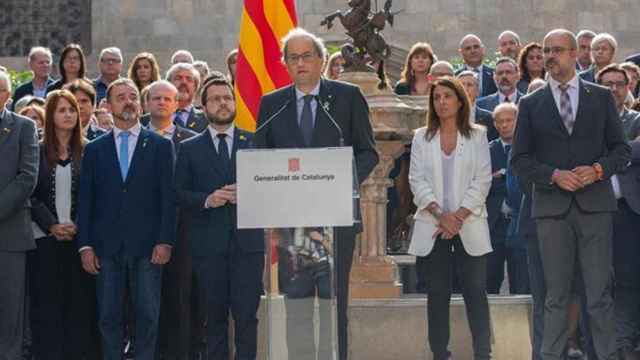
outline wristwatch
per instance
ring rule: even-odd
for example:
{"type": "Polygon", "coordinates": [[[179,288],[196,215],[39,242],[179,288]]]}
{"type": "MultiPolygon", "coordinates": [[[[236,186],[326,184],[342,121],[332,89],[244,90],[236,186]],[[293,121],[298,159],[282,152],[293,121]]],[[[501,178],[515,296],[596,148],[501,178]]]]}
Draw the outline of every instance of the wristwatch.
{"type": "Polygon", "coordinates": [[[601,164],[600,164],[596,162],[596,163],[593,164],[592,167],[596,173],[597,180],[599,180],[599,181],[604,179],[604,172],[602,167],[601,164]]]}

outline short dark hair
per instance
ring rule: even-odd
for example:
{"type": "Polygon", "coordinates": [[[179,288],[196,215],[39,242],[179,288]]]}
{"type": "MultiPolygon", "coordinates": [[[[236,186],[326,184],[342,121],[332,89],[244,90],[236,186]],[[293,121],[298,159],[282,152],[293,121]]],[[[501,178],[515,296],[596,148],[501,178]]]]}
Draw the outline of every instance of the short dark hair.
{"type": "Polygon", "coordinates": [[[495,67],[497,68],[498,65],[505,63],[509,63],[513,66],[516,71],[519,71],[519,67],[516,61],[510,57],[501,57],[496,60],[495,67]]]}
{"type": "Polygon", "coordinates": [[[69,91],[74,94],[79,91],[84,93],[91,99],[92,105],[96,106],[96,92],[94,88],[91,83],[84,79],[77,79],[63,86],[63,88],[69,91]]]}
{"type": "Polygon", "coordinates": [[[598,84],[602,84],[602,77],[607,73],[612,72],[616,72],[622,74],[627,84],[629,83],[629,78],[627,72],[620,65],[616,63],[613,63],[606,66],[596,74],[595,79],[598,84]]]}
{"type": "Polygon", "coordinates": [[[214,86],[227,86],[231,92],[235,99],[234,89],[231,83],[224,77],[221,78],[211,78],[205,83],[203,85],[201,89],[201,103],[204,107],[207,102],[207,92],[209,87],[214,86]]]}
{"type": "Polygon", "coordinates": [[[128,78],[119,78],[111,83],[108,87],[106,93],[106,97],[105,97],[108,103],[110,100],[110,96],[113,88],[117,86],[125,85],[129,86],[135,90],[138,96],[138,100],[140,101],[140,91],[139,91],[137,86],[134,81],[128,78]]]}

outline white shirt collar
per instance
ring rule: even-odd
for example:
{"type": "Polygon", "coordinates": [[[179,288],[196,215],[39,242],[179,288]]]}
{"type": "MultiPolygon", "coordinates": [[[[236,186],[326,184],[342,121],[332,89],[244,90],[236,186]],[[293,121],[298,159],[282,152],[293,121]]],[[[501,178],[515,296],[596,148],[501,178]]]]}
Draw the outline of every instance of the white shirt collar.
{"type": "Polygon", "coordinates": [[[137,137],[139,136],[141,130],[141,126],[139,122],[137,122],[134,126],[127,130],[120,129],[116,126],[114,125],[113,130],[114,138],[115,136],[116,140],[123,131],[128,131],[132,136],[137,137]]]}
{"type": "Polygon", "coordinates": [[[184,108],[180,108],[177,110],[184,110],[184,112],[189,113],[191,113],[192,107],[193,109],[193,104],[192,104],[188,105],[188,106],[184,108]]]}
{"type": "MultiPolygon", "coordinates": [[[[313,95],[315,96],[319,95],[320,91],[320,80],[317,85],[309,92],[309,95],[313,95]]],[[[296,96],[296,100],[299,101],[303,98],[306,94],[301,91],[296,87],[295,88],[296,96]]]]}
{"type": "MultiPolygon", "coordinates": [[[[579,80],[577,74],[574,74],[574,77],[568,82],[567,83],[569,86],[569,91],[573,90],[577,90],[579,87],[579,80]]],[[[556,80],[551,76],[548,76],[548,81],[553,90],[559,90],[559,85],[561,85],[561,83],[556,80]]]]}
{"type": "MultiPolygon", "coordinates": [[[[517,99],[517,90],[516,90],[509,95],[509,99],[511,103],[515,103],[517,99]]],[[[499,103],[501,103],[505,102],[506,96],[505,94],[500,91],[498,91],[499,99],[499,103]]]]}
{"type": "Polygon", "coordinates": [[[217,130],[211,125],[208,126],[208,129],[213,140],[216,141],[218,140],[217,135],[221,133],[225,133],[231,140],[234,138],[235,125],[232,124],[232,125],[223,132],[220,132],[217,130]]]}

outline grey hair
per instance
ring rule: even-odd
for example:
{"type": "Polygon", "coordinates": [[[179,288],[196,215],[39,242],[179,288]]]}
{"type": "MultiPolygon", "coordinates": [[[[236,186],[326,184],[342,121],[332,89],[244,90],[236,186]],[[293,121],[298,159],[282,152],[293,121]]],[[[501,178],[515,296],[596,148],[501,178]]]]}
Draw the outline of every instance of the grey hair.
{"type": "Polygon", "coordinates": [[[479,87],[478,74],[473,71],[469,70],[462,70],[456,77],[457,79],[461,79],[460,78],[469,76],[470,77],[475,80],[476,86],[477,87],[479,87]]]}
{"type": "Polygon", "coordinates": [[[507,102],[497,105],[492,114],[494,119],[498,116],[497,115],[503,112],[508,111],[512,111],[517,118],[518,108],[513,102],[505,103],[507,102]]]}
{"type": "Polygon", "coordinates": [[[613,49],[614,53],[615,52],[618,46],[618,44],[616,40],[611,34],[607,33],[599,33],[593,38],[592,43],[592,47],[593,47],[598,43],[605,41],[607,41],[613,49]]]}
{"type": "Polygon", "coordinates": [[[580,39],[584,37],[589,39],[593,39],[596,35],[596,33],[590,30],[580,30],[576,36],[577,39],[580,39]]]}
{"type": "Polygon", "coordinates": [[[177,50],[171,57],[171,64],[175,64],[175,58],[179,55],[185,55],[190,58],[190,62],[188,63],[193,63],[194,59],[194,58],[191,52],[187,50],[181,49],[183,50],[177,50]]]}
{"type": "Polygon", "coordinates": [[[553,36],[559,36],[559,35],[567,37],[569,39],[571,48],[573,50],[577,49],[577,41],[576,37],[573,32],[570,31],[565,29],[554,29],[547,33],[544,38],[543,43],[548,37],[553,36]]]}
{"type": "Polygon", "coordinates": [[[165,76],[166,80],[171,82],[176,72],[184,70],[190,71],[195,79],[196,83],[196,89],[199,88],[200,80],[200,74],[198,70],[190,63],[176,63],[170,67],[165,76]]]}
{"type": "Polygon", "coordinates": [[[447,68],[450,72],[451,76],[455,75],[454,74],[454,69],[451,63],[447,61],[442,60],[438,60],[440,61],[437,61],[432,65],[430,70],[430,74],[432,74],[434,73],[434,69],[440,66],[443,66],[447,68]]]}
{"type": "Polygon", "coordinates": [[[531,93],[541,88],[547,84],[548,83],[544,80],[540,78],[535,78],[537,79],[532,80],[528,86],[527,90],[527,94],[531,93]]]}
{"type": "Polygon", "coordinates": [[[286,34],[281,40],[282,44],[282,61],[285,62],[288,55],[288,46],[289,42],[293,39],[300,38],[306,38],[312,41],[315,50],[318,56],[324,61],[327,57],[327,51],[324,42],[321,38],[302,28],[297,27],[293,29],[286,34]]]}
{"type": "Polygon", "coordinates": [[[484,46],[481,39],[476,35],[474,34],[468,34],[464,36],[463,36],[459,43],[459,47],[460,49],[462,48],[462,44],[468,39],[474,39],[478,40],[481,46],[484,46]]]}
{"type": "Polygon", "coordinates": [[[7,88],[7,89],[11,94],[12,89],[12,85],[10,76],[7,72],[3,71],[0,71],[0,81],[4,82],[4,83],[7,88]]]}
{"type": "Polygon", "coordinates": [[[50,49],[46,47],[39,46],[35,46],[30,49],[29,53],[27,58],[30,63],[37,54],[41,54],[46,55],[49,59],[51,63],[52,59],[52,53],[50,49]]]}
{"type": "Polygon", "coordinates": [[[498,42],[504,36],[510,36],[517,40],[516,41],[519,45],[521,44],[521,40],[518,34],[513,31],[509,30],[504,30],[498,37],[498,42]]]}
{"type": "Polygon", "coordinates": [[[99,56],[99,60],[103,60],[104,55],[109,54],[117,56],[120,60],[122,63],[123,59],[123,58],[121,50],[117,47],[109,47],[102,49],[99,56]]]}

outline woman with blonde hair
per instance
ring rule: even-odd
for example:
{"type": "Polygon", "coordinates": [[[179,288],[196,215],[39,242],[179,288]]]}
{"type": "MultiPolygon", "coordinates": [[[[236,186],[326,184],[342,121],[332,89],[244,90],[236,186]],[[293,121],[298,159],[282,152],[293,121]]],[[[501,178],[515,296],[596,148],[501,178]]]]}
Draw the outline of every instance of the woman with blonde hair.
{"type": "Polygon", "coordinates": [[[137,54],[131,62],[128,71],[128,78],[134,81],[139,91],[150,84],[160,79],[160,72],[158,63],[154,55],[148,52],[143,52],[138,54],[137,54]]]}

